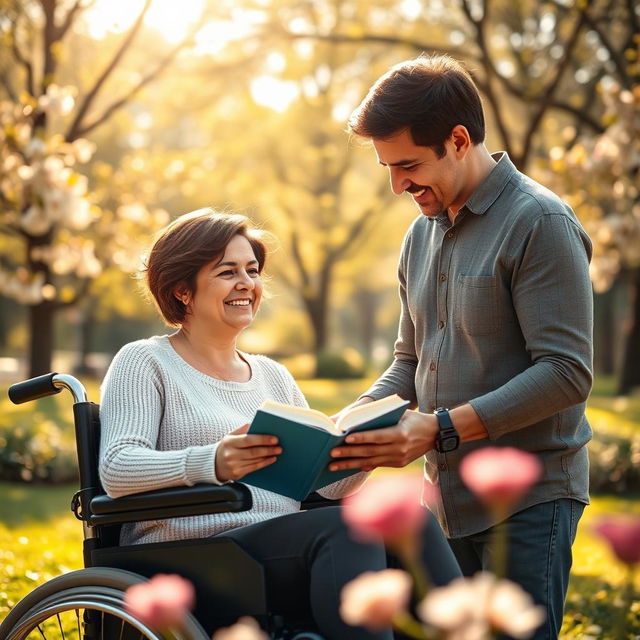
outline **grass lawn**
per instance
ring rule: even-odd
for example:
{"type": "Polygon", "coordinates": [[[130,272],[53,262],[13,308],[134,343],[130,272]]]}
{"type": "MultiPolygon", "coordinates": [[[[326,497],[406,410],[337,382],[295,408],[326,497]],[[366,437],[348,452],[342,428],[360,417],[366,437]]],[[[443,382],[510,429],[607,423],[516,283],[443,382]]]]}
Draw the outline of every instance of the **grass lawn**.
{"type": "MultiPolygon", "coordinates": [[[[75,488],[71,486],[51,487],[37,487],[20,484],[0,483],[0,511],[2,518],[0,525],[0,621],[13,604],[39,584],[55,576],[82,567],[81,540],[81,525],[69,511],[68,505],[75,488]]],[[[598,516],[605,513],[640,512],[640,497],[594,496],[592,505],[585,511],[574,548],[574,566],[566,610],[563,639],[623,640],[623,636],[608,635],[620,611],[620,587],[625,577],[622,567],[615,560],[603,542],[591,533],[590,526],[598,516]]],[[[640,620],[630,631],[629,638],[637,638],[640,633],[640,620]]],[[[640,603],[636,602],[636,612],[640,618],[640,603]]],[[[636,580],[636,589],[640,592],[640,580],[636,580]]]]}
{"type": "MultiPolygon", "coordinates": [[[[75,486],[36,486],[21,484],[0,483],[0,621],[11,606],[37,585],[59,574],[81,567],[81,525],[69,511],[69,503],[75,486]]],[[[613,630],[622,605],[620,588],[625,576],[621,566],[616,562],[603,542],[591,533],[590,526],[599,515],[607,513],[640,513],[640,496],[623,496],[597,495],[583,517],[574,549],[574,564],[562,637],[566,640],[627,640],[640,638],[640,601],[633,605],[635,619],[625,636],[613,630]]],[[[610,381],[604,380],[595,387],[589,403],[589,418],[597,431],[640,436],[640,394],[623,400],[615,398],[610,381]]],[[[367,388],[369,380],[303,380],[300,384],[312,407],[332,413],[351,401],[367,388]]],[[[35,414],[58,423],[69,422],[71,402],[67,393],[39,401],[35,405],[16,407],[8,403],[4,389],[0,389],[0,424],[25,424],[35,414]]],[[[90,400],[98,401],[98,383],[87,381],[90,400]]],[[[640,580],[636,580],[636,593],[640,592],[640,580]]]]}

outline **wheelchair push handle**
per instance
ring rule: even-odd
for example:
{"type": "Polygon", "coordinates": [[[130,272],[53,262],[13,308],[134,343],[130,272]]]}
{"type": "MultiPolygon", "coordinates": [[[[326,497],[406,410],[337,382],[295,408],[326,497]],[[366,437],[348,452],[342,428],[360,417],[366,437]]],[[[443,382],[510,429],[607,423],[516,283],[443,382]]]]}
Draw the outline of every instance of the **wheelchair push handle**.
{"type": "Polygon", "coordinates": [[[75,377],[65,374],[60,374],[53,372],[36,377],[20,382],[14,384],[9,387],[8,394],[11,401],[15,404],[20,404],[56,394],[64,388],[68,389],[73,394],[75,403],[88,401],[86,391],[81,383],[75,377]]]}

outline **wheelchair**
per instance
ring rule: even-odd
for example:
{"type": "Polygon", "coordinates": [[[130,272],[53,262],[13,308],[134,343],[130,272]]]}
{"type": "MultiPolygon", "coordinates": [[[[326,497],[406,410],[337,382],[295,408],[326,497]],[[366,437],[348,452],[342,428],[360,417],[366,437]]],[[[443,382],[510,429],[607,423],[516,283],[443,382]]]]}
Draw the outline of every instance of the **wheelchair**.
{"type": "MultiPolygon", "coordinates": [[[[119,546],[120,526],[126,523],[207,514],[248,510],[252,505],[251,493],[245,485],[237,482],[221,486],[204,484],[151,491],[112,499],[106,495],[100,483],[98,469],[100,426],[98,405],[88,401],[85,388],[75,377],[65,374],[51,373],[11,385],[9,392],[10,401],[18,404],[56,394],[65,389],[72,393],[80,487],[71,502],[71,509],[83,526],[83,568],[57,577],[38,587],[15,605],[0,626],[0,640],[132,640],[139,637],[154,640],[210,640],[212,633],[246,615],[256,618],[272,640],[322,640],[316,629],[310,629],[307,614],[301,612],[301,620],[285,620],[268,612],[262,566],[230,539],[200,539],[119,546]],[[159,633],[131,614],[124,606],[124,593],[130,586],[144,581],[158,573],[176,573],[191,581],[196,589],[196,608],[187,617],[181,629],[159,633]]],[[[314,508],[329,502],[313,494],[302,508],[314,508]]]]}

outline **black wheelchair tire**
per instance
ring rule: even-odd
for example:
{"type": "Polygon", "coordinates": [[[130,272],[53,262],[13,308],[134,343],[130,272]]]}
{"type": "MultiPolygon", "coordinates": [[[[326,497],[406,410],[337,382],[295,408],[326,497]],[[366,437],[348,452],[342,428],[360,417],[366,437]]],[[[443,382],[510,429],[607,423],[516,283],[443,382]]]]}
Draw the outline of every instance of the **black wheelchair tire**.
{"type": "MultiPolygon", "coordinates": [[[[14,606],[0,626],[0,640],[21,640],[47,618],[58,615],[62,612],[82,608],[83,610],[100,611],[123,621],[137,629],[142,636],[152,640],[156,640],[160,637],[144,625],[127,614],[123,604],[124,591],[131,586],[146,580],[141,575],[122,570],[107,568],[90,568],[72,572],[59,576],[40,586],[26,596],[14,606]]],[[[188,613],[179,635],[186,640],[208,640],[208,636],[194,617],[188,613]]]]}

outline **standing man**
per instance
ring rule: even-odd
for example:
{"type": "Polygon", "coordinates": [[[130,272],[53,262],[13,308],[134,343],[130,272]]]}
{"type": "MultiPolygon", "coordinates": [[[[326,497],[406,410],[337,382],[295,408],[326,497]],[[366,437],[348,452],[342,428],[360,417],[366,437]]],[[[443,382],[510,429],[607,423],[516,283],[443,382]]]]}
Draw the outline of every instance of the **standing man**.
{"type": "Polygon", "coordinates": [[[510,558],[508,574],[546,608],[547,620],[534,636],[536,640],[557,638],[561,625],[577,524],[588,498],[588,460],[586,446],[592,433],[585,416],[585,402],[592,384],[592,291],[589,276],[591,242],[570,208],[554,194],[518,171],[504,152],[490,154],[484,145],[485,125],[480,96],[470,76],[460,64],[447,56],[421,57],[398,64],[377,81],[349,120],[350,132],[372,141],[379,163],[388,169],[394,194],[410,194],[421,213],[406,233],[399,264],[401,313],[393,363],[356,404],[397,393],[416,402],[418,410],[407,413],[396,427],[349,435],[348,445],[335,449],[332,469],[404,466],[424,454],[426,475],[440,487],[441,501],[435,511],[466,576],[491,567],[488,555],[492,529],[497,524],[462,482],[458,470],[462,457],[483,446],[512,446],[535,454],[544,467],[541,479],[507,520],[510,558]]]}

